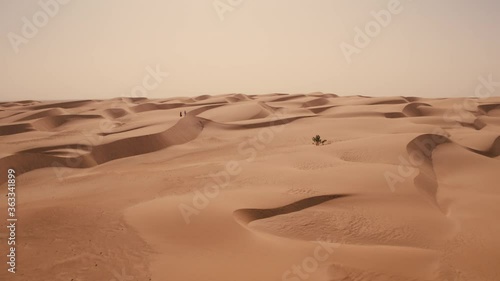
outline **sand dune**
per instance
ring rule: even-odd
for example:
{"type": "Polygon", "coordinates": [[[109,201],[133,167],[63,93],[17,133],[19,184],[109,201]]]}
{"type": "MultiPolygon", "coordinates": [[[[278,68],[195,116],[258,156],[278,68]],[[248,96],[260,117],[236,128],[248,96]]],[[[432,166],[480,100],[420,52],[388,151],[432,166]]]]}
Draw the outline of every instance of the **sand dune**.
{"type": "Polygon", "coordinates": [[[499,116],[498,113],[500,109],[500,103],[493,103],[489,104],[482,104],[478,106],[483,112],[489,115],[498,116],[499,116]]]}
{"type": "MultiPolygon", "coordinates": [[[[289,280],[370,281],[374,280],[451,281],[499,280],[500,232],[496,217],[499,212],[500,114],[498,99],[391,97],[341,96],[316,92],[290,95],[278,93],[263,95],[230,94],[215,96],[205,95],[154,100],[143,98],[120,98],[109,100],[0,102],[0,170],[12,168],[16,170],[21,228],[18,232],[19,273],[12,280],[118,280],[117,274],[127,274],[125,280],[289,280]],[[327,141],[323,145],[313,145],[311,138],[318,134],[327,141]]],[[[6,172],[2,172],[0,180],[4,198],[7,184],[6,172]]],[[[4,281],[5,271],[0,271],[0,279],[4,281]]]]}
{"type": "Polygon", "coordinates": [[[31,111],[25,112],[28,114],[22,114],[26,116],[24,116],[16,121],[18,122],[21,121],[31,120],[49,116],[54,116],[61,115],[67,113],[61,108],[51,108],[49,109],[43,109],[35,113],[31,111]]]}
{"type": "Polygon", "coordinates": [[[1,125],[0,128],[0,135],[9,135],[23,133],[28,132],[34,130],[32,124],[26,123],[17,123],[19,124],[5,125],[1,125]]]}

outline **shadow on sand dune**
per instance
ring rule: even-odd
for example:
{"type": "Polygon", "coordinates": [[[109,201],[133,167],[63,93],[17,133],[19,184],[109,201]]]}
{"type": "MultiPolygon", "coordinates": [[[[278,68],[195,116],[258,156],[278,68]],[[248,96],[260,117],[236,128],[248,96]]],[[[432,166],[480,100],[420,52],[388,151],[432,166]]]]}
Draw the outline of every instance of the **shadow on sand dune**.
{"type": "Polygon", "coordinates": [[[268,218],[279,215],[287,214],[300,211],[304,209],[318,205],[328,201],[349,196],[352,196],[348,194],[333,194],[331,195],[324,195],[311,197],[297,201],[287,205],[275,208],[267,209],[241,209],[234,211],[234,215],[236,219],[246,224],[256,220],[268,218]]]}

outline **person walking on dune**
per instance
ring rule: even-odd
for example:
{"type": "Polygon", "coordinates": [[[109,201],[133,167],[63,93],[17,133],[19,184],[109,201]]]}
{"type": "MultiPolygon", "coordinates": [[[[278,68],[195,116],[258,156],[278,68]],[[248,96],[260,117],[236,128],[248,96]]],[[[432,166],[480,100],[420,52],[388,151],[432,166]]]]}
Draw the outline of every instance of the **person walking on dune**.
{"type": "Polygon", "coordinates": [[[184,116],[182,115],[182,111],[180,111],[180,117],[184,116]]]}
{"type": "Polygon", "coordinates": [[[187,116],[187,114],[185,110],[184,111],[184,116],[187,116]]]}

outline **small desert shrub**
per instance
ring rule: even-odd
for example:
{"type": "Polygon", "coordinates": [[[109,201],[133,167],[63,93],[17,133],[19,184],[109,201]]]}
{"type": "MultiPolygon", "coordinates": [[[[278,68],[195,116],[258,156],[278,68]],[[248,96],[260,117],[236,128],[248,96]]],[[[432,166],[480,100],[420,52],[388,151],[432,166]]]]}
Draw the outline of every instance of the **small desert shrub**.
{"type": "Polygon", "coordinates": [[[323,144],[328,140],[322,140],[320,136],[318,135],[316,135],[316,136],[312,138],[313,144],[315,144],[317,146],[321,144],[321,145],[325,145],[323,144]]]}

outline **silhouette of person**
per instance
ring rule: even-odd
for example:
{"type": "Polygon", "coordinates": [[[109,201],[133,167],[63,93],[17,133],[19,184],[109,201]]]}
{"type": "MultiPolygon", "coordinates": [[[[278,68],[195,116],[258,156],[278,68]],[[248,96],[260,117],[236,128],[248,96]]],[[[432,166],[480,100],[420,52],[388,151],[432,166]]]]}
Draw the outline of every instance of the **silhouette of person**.
{"type": "Polygon", "coordinates": [[[184,112],[184,116],[186,116],[187,115],[185,109],[184,112]]]}
{"type": "Polygon", "coordinates": [[[180,117],[184,116],[182,114],[182,110],[180,113],[180,117]]]}

